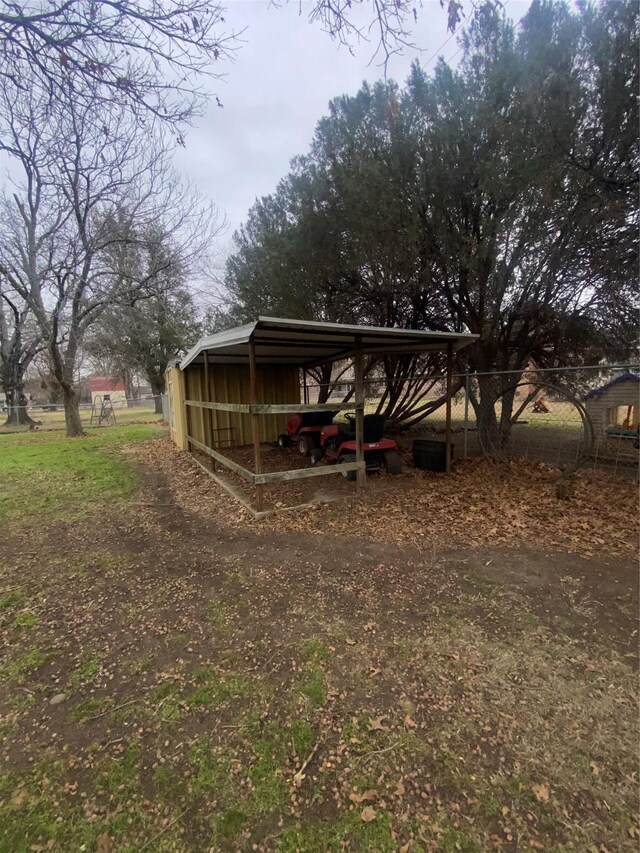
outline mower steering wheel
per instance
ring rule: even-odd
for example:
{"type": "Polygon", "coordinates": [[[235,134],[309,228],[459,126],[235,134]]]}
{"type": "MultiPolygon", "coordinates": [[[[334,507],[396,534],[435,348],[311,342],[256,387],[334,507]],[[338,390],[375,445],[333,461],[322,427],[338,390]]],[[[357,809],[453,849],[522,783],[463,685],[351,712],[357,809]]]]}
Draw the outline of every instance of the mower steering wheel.
{"type": "Polygon", "coordinates": [[[345,420],[350,424],[354,424],[356,420],[356,416],[355,413],[352,413],[348,412],[350,413],[345,413],[344,416],[345,420]]]}

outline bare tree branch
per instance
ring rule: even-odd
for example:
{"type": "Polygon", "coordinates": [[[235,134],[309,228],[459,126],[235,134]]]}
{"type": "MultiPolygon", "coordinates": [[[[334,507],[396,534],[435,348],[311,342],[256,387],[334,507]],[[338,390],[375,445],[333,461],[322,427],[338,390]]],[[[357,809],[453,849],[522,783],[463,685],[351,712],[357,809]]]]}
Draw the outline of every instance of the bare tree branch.
{"type": "Polygon", "coordinates": [[[220,62],[233,57],[239,34],[225,31],[224,7],[208,0],[148,0],[70,0],[46,3],[47,2],[5,2],[0,13],[0,85],[12,91],[37,91],[48,107],[69,97],[80,103],[116,104],[127,107],[142,124],[153,118],[173,128],[181,141],[181,127],[203,109],[208,93],[202,81],[220,79],[220,62]]]}

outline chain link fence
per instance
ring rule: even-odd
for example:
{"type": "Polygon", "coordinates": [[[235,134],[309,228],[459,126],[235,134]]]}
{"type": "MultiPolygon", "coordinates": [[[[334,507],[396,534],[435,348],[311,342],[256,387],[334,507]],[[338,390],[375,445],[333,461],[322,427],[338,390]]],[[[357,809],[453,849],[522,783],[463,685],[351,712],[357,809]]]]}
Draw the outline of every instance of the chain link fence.
{"type": "MultiPolygon", "coordinates": [[[[482,441],[482,432],[478,427],[478,405],[481,384],[493,389],[497,422],[509,413],[508,439],[500,451],[504,458],[535,461],[566,470],[582,466],[638,478],[638,418],[640,410],[640,364],[587,367],[455,375],[452,386],[458,389],[452,399],[452,437],[455,458],[467,458],[494,452],[495,448],[482,441]]],[[[446,413],[444,404],[420,419],[406,429],[399,428],[399,441],[408,448],[413,438],[444,438],[446,413]]],[[[327,402],[340,401],[354,392],[352,380],[343,378],[334,386],[324,387],[310,384],[305,387],[306,398],[312,403],[329,391],[327,402]]],[[[445,376],[424,377],[424,390],[413,403],[416,411],[426,403],[438,401],[445,392],[445,376]]],[[[379,379],[365,380],[366,412],[375,412],[383,401],[384,383],[379,379]]]]}
{"type": "MultiPolygon", "coordinates": [[[[477,419],[481,383],[495,388],[496,416],[499,422],[505,409],[510,412],[509,440],[500,452],[505,458],[535,461],[568,470],[579,465],[638,478],[638,419],[640,412],[640,364],[555,369],[457,375],[453,377],[452,420],[451,424],[455,458],[469,458],[493,451],[482,438],[477,419]]],[[[413,438],[435,438],[445,440],[445,407],[444,403],[421,417],[421,409],[440,400],[446,390],[445,376],[428,376],[419,387],[413,377],[413,388],[420,392],[412,399],[409,387],[400,390],[400,397],[410,401],[410,409],[417,414],[408,418],[409,428],[397,428],[399,443],[409,450],[413,438]]],[[[79,405],[84,428],[122,424],[168,421],[168,400],[164,394],[158,404],[153,397],[113,401],[98,400],[79,405]]],[[[62,404],[31,404],[25,407],[37,430],[53,430],[66,428],[62,404]]],[[[303,393],[308,402],[317,402],[320,397],[339,402],[354,395],[353,383],[347,372],[338,382],[328,387],[305,383],[303,393]]],[[[371,414],[386,404],[384,380],[365,379],[366,411],[371,414]]],[[[0,411],[0,433],[29,429],[2,425],[0,411]]]]}
{"type": "MultiPolygon", "coordinates": [[[[132,399],[104,400],[104,397],[96,398],[94,403],[81,403],[79,408],[83,428],[87,428],[162,421],[167,419],[163,415],[169,404],[165,401],[166,395],[162,395],[157,404],[155,397],[147,397],[132,399]],[[163,411],[157,411],[161,406],[163,411]]],[[[23,425],[15,426],[5,423],[8,412],[6,405],[0,402],[0,433],[33,430],[60,430],[65,428],[64,406],[60,403],[31,403],[19,408],[27,413],[35,425],[29,426],[23,425]]]]}

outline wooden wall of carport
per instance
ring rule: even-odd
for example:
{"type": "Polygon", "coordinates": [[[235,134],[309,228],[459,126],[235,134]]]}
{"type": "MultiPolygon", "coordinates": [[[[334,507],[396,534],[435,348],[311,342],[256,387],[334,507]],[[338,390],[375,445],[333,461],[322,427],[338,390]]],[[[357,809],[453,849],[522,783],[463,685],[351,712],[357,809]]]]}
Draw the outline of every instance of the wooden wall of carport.
{"type": "MultiPolygon", "coordinates": [[[[250,402],[248,365],[209,364],[209,395],[206,394],[204,365],[191,363],[182,373],[185,395],[183,399],[224,403],[241,403],[246,404],[250,402]]],[[[229,428],[233,428],[233,436],[239,446],[252,444],[252,417],[248,414],[200,409],[188,407],[188,432],[196,440],[206,444],[206,436],[203,430],[203,417],[212,419],[214,448],[222,450],[229,446],[226,440],[230,435],[229,428]],[[214,430],[225,430],[218,433],[214,430]]],[[[258,365],[256,373],[257,383],[257,402],[268,404],[300,403],[301,395],[299,367],[287,365],[258,365]]],[[[283,432],[288,416],[280,414],[268,414],[260,416],[260,441],[276,441],[278,435],[283,432]]]]}

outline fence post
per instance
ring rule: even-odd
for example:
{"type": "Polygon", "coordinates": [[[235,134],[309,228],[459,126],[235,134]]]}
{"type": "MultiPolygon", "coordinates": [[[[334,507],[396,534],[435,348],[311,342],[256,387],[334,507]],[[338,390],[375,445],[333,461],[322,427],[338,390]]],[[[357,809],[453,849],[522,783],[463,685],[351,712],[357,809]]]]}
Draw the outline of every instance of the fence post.
{"type": "MultiPolygon", "coordinates": [[[[363,433],[363,428],[365,404],[365,399],[363,365],[362,338],[358,334],[355,339],[355,350],[353,358],[355,389],[355,407],[356,417],[355,426],[356,448],[356,461],[364,464],[363,433]]],[[[357,489],[359,493],[364,487],[366,480],[366,472],[364,468],[357,471],[356,475],[357,489]]]]}
{"type": "Polygon", "coordinates": [[[468,426],[469,404],[470,377],[468,371],[465,375],[465,396],[464,419],[464,427],[463,450],[463,458],[467,459],[468,453],[468,426]]]}

